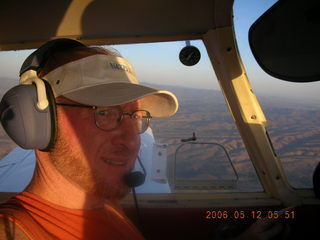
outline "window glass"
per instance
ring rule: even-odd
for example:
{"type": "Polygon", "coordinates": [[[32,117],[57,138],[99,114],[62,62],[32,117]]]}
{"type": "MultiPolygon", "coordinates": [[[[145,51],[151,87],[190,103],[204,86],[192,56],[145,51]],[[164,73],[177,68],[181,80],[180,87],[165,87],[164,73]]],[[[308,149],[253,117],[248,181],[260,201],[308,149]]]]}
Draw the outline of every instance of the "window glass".
{"type": "Polygon", "coordinates": [[[0,151],[0,159],[2,159],[4,157],[12,150],[16,147],[16,144],[8,137],[1,124],[0,125],[0,146],[1,144],[0,151]]]}
{"type": "Polygon", "coordinates": [[[248,30],[252,23],[265,11],[276,2],[275,0],[269,1],[255,1],[253,0],[245,1],[235,0],[234,13],[235,29],[239,50],[246,69],[249,79],[266,115],[268,122],[267,128],[276,153],[281,160],[289,182],[295,188],[312,188],[312,175],[316,165],[320,160],[320,94],[320,82],[306,83],[303,84],[287,82],[274,78],[268,75],[258,66],[253,57],[250,50],[248,40],[248,30]]]}
{"type": "MultiPolygon", "coordinates": [[[[155,142],[164,146],[167,157],[167,173],[168,181],[163,179],[162,184],[169,184],[171,192],[217,191],[250,192],[263,191],[253,166],[249,158],[241,138],[220,89],[214,72],[202,41],[191,41],[191,45],[198,47],[201,53],[201,60],[197,65],[190,67],[184,66],[179,60],[179,52],[185,46],[185,42],[172,42],[115,46],[134,66],[141,82],[151,86],[171,91],[176,94],[180,104],[178,113],[172,117],[164,119],[153,118],[151,126],[155,142]],[[191,140],[195,137],[196,141],[191,140]]],[[[137,192],[149,192],[142,186],[137,192]]],[[[154,180],[155,176],[150,177],[154,180]]]]}
{"type": "MultiPolygon", "coordinates": [[[[18,78],[20,67],[23,61],[30,51],[18,51],[20,52],[12,51],[6,51],[4,52],[0,52],[1,64],[2,64],[0,82],[0,99],[2,99],[3,95],[12,87],[18,84],[18,78]]],[[[0,161],[4,157],[10,152],[17,146],[8,136],[4,130],[1,123],[0,125],[0,161]]]]}

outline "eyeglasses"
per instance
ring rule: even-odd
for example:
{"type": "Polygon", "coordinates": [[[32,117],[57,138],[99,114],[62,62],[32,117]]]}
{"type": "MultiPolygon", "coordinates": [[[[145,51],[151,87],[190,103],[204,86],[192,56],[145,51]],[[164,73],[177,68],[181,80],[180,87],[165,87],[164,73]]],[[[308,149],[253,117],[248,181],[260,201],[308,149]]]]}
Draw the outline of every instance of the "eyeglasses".
{"type": "Polygon", "coordinates": [[[149,126],[152,116],[148,111],[144,110],[137,110],[131,113],[122,112],[121,109],[115,108],[101,108],[96,106],[78,105],[74,104],[56,103],[56,105],[62,106],[75,107],[86,108],[90,108],[94,110],[94,118],[96,126],[100,129],[106,131],[110,131],[116,129],[120,125],[124,118],[124,116],[128,116],[132,119],[137,123],[136,125],[138,129],[138,133],[141,134],[145,132],[149,126]]]}

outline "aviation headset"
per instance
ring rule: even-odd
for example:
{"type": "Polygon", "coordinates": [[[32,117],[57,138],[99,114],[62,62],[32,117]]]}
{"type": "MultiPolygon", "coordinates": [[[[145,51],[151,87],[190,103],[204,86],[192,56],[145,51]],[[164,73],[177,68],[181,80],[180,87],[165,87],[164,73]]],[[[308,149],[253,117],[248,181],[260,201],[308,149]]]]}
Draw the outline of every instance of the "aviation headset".
{"type": "Polygon", "coordinates": [[[49,151],[54,145],[56,137],[56,118],[55,99],[50,84],[38,77],[38,74],[55,52],[68,50],[80,46],[85,46],[77,41],[69,39],[57,39],[48,42],[43,45],[26,58],[20,70],[20,85],[11,88],[3,97],[0,104],[0,119],[3,127],[6,132],[16,144],[25,149],[38,149],[42,151],[49,151]]]}

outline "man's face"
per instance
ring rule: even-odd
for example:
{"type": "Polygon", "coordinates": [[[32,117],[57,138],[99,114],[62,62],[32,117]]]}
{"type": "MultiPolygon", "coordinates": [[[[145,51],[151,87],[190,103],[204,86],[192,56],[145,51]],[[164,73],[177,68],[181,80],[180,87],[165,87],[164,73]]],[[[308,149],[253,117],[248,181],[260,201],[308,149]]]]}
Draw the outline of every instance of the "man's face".
{"type": "MultiPolygon", "coordinates": [[[[103,131],[96,126],[94,118],[94,110],[89,108],[83,108],[63,106],[57,106],[58,131],[56,144],[50,155],[53,163],[59,172],[67,178],[71,182],[83,190],[90,194],[94,194],[100,197],[107,199],[121,198],[128,193],[129,189],[123,182],[124,175],[130,173],[133,168],[140,146],[140,136],[135,125],[135,121],[126,116],[116,129],[109,131],[103,131]]],[[[118,106],[122,111],[130,113],[139,109],[139,102],[135,101],[130,103],[118,106]]],[[[59,103],[75,103],[65,98],[60,97],[55,100],[59,103]]]]}

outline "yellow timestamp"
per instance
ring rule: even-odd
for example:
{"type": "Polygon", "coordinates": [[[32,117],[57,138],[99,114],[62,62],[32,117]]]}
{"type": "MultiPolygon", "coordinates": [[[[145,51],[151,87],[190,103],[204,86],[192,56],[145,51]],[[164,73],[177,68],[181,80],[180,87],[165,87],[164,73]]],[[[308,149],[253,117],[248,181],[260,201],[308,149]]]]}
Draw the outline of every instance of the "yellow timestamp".
{"type": "Polygon", "coordinates": [[[236,219],[234,220],[241,219],[275,219],[273,220],[280,219],[294,219],[295,217],[295,211],[293,210],[280,211],[272,210],[254,210],[250,211],[240,210],[207,210],[205,214],[205,218],[209,220],[217,220],[236,219]]]}

